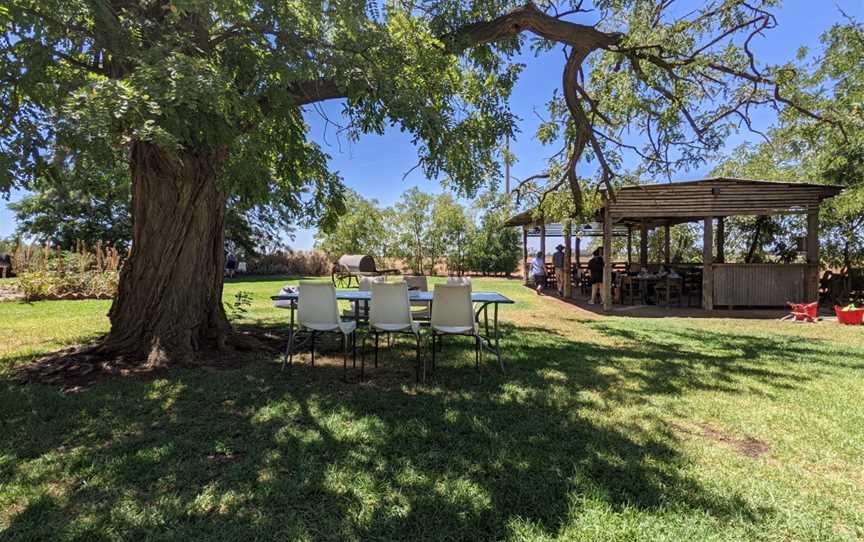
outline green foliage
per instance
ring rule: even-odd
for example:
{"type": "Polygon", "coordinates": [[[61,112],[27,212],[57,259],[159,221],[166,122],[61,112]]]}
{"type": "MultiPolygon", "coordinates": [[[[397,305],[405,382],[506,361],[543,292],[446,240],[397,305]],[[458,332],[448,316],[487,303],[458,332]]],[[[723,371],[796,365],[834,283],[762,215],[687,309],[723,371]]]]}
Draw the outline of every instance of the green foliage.
{"type": "MultiPolygon", "coordinates": [[[[769,133],[770,142],[739,147],[715,170],[714,174],[774,180],[820,182],[844,186],[843,194],[825,202],[820,213],[820,240],[823,262],[836,266],[862,265],[864,261],[864,106],[864,63],[864,29],[858,21],[851,21],[836,25],[822,36],[823,47],[819,54],[803,63],[796,72],[798,87],[812,92],[800,95],[814,108],[830,112],[836,121],[833,125],[822,122],[794,107],[786,107],[781,113],[779,122],[769,133]]],[[[767,260],[766,246],[779,259],[789,259],[796,236],[803,235],[804,225],[799,217],[739,217],[729,221],[729,239],[740,260],[750,255],[754,261],[767,260]]]]}
{"type": "MultiPolygon", "coordinates": [[[[18,233],[26,235],[39,243],[71,250],[80,242],[92,247],[99,243],[113,245],[125,252],[132,239],[130,212],[131,186],[128,166],[116,155],[108,164],[98,163],[88,159],[64,160],[48,169],[30,185],[31,194],[8,206],[15,212],[18,223],[18,233]]],[[[282,248],[284,238],[294,231],[293,223],[296,218],[287,207],[276,204],[258,204],[248,207],[239,197],[233,196],[228,201],[225,218],[225,240],[230,247],[248,257],[260,252],[269,252],[282,248]]]]}
{"type": "Polygon", "coordinates": [[[448,273],[461,275],[469,270],[468,262],[470,242],[475,233],[475,227],[465,208],[457,202],[447,192],[436,197],[432,208],[431,243],[430,260],[437,261],[443,257],[446,262],[448,273]]]}
{"type": "Polygon", "coordinates": [[[340,215],[334,227],[329,230],[320,230],[315,234],[316,248],[324,252],[331,261],[335,261],[344,254],[369,254],[378,259],[383,259],[390,255],[389,235],[389,228],[391,219],[390,212],[379,207],[377,200],[367,200],[352,190],[347,190],[345,196],[346,211],[340,215]]]}
{"type": "MultiPolygon", "coordinates": [[[[0,134],[0,191],[17,184],[30,188],[47,173],[59,153],[74,163],[107,162],[117,149],[127,150],[137,142],[153,143],[178,160],[187,152],[205,152],[215,157],[224,190],[242,214],[259,204],[304,225],[318,224],[328,230],[345,207],[342,180],[327,168],[328,155],[307,139],[308,128],[298,105],[328,98],[331,84],[334,97],[344,97],[349,137],[382,132],[387,124],[399,124],[418,144],[422,169],[430,178],[445,174],[451,185],[467,195],[498,171],[496,157],[500,136],[513,130],[506,99],[520,69],[484,49],[462,62],[443,47],[435,32],[460,20],[457,14],[445,11],[427,18],[395,2],[383,9],[377,3],[351,0],[324,3],[259,1],[176,2],[144,9],[136,4],[14,0],[5,4],[0,19],[5,39],[0,48],[0,100],[5,118],[0,134]]],[[[488,6],[490,14],[505,6],[488,6]]]]}
{"type": "Polygon", "coordinates": [[[334,261],[344,254],[370,254],[383,261],[393,259],[401,260],[416,274],[433,274],[441,271],[439,264],[444,263],[449,274],[463,274],[467,272],[498,273],[510,273],[515,269],[519,256],[519,233],[512,228],[504,228],[503,223],[512,208],[493,194],[485,194],[477,199],[473,209],[467,208],[446,192],[436,196],[425,193],[415,187],[405,191],[393,208],[380,208],[375,200],[369,201],[352,192],[348,194],[349,210],[339,220],[334,230],[316,232],[316,248],[323,251],[334,261]],[[478,223],[474,217],[477,212],[482,214],[478,223]]]}
{"type": "Polygon", "coordinates": [[[521,257],[520,234],[515,228],[507,227],[503,225],[511,211],[509,206],[499,207],[492,205],[486,208],[480,220],[480,224],[473,236],[469,239],[467,262],[468,268],[486,275],[491,274],[504,274],[508,275],[514,271],[521,257]]]}
{"type": "Polygon", "coordinates": [[[411,268],[415,274],[421,274],[433,268],[436,262],[435,256],[441,255],[435,251],[440,245],[440,240],[435,237],[432,212],[435,201],[434,197],[421,191],[415,187],[404,192],[394,208],[396,213],[395,236],[397,241],[396,255],[404,260],[411,268]]]}
{"type": "Polygon", "coordinates": [[[50,270],[19,273],[15,283],[17,287],[28,301],[48,299],[112,299],[117,290],[119,278],[119,271],[87,271],[79,273],[61,273],[50,270]]]}
{"type": "Polygon", "coordinates": [[[232,301],[230,303],[222,302],[229,321],[233,321],[243,317],[248,313],[253,301],[253,294],[251,291],[243,290],[239,290],[234,293],[232,301]]]}
{"type": "Polygon", "coordinates": [[[117,290],[121,260],[118,251],[111,246],[104,248],[98,244],[91,248],[77,242],[75,250],[61,250],[29,245],[18,245],[13,255],[13,268],[17,275],[15,282],[16,286],[29,301],[44,299],[79,299],[86,298],[105,299],[112,298],[117,290]]]}
{"type": "Polygon", "coordinates": [[[45,171],[45,176],[37,178],[29,188],[34,192],[15,203],[9,204],[9,208],[15,212],[18,223],[18,232],[32,238],[39,243],[71,250],[79,241],[91,246],[101,243],[113,245],[125,251],[131,240],[131,222],[129,218],[129,208],[131,196],[128,165],[114,160],[108,166],[85,159],[74,163],[70,161],[45,171]]]}

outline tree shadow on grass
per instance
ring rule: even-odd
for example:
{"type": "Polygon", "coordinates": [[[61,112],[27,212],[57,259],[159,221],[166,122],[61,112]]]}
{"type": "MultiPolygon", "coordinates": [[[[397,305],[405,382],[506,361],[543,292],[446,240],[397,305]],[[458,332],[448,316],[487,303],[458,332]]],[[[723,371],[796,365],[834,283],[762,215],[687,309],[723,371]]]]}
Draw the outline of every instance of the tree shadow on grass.
{"type": "Polygon", "coordinates": [[[753,528],[775,513],[706,487],[686,473],[687,459],[667,432],[645,430],[664,423],[647,412],[631,423],[605,419],[596,401],[582,392],[593,392],[606,402],[629,404],[657,395],[707,389],[747,394],[747,380],[780,389],[800,385],[814,375],[776,367],[754,367],[746,358],[767,351],[810,359],[820,351],[794,341],[767,342],[761,337],[700,333],[696,343],[688,330],[669,329],[653,344],[641,334],[596,323],[593,329],[622,343],[611,346],[568,338],[545,329],[504,326],[507,374],[498,374],[489,358],[480,371],[474,370],[467,342],[455,340],[445,348],[431,383],[415,390],[411,385],[410,347],[399,345],[384,354],[381,368],[366,382],[341,382],[341,362],[324,360],[318,367],[299,366],[283,374],[272,357],[231,370],[178,370],[159,380],[111,379],[79,395],[63,395],[46,386],[0,383],[3,441],[0,445],[0,482],[6,510],[0,511],[4,539],[28,539],[50,531],[59,539],[187,539],[218,540],[288,538],[355,539],[497,539],[513,535],[514,522],[531,525],[535,531],[553,536],[580,519],[588,501],[620,511],[677,515],[677,522],[712,517],[718,529],[753,528]],[[387,380],[387,374],[402,377],[402,383],[387,380]]]}

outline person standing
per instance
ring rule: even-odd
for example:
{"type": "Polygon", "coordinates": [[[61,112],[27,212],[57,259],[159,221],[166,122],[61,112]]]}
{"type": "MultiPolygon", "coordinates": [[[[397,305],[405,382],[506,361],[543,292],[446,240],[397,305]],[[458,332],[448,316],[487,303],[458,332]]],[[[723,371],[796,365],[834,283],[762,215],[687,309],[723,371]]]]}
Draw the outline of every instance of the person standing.
{"type": "Polygon", "coordinates": [[[226,260],[226,273],[229,278],[233,278],[235,274],[237,267],[237,263],[238,263],[236,255],[232,252],[228,252],[226,260]]]}
{"type": "Polygon", "coordinates": [[[565,260],[564,245],[557,245],[556,251],[553,255],[553,262],[557,289],[560,297],[564,297],[564,284],[565,274],[564,270],[565,260]]]}
{"type": "Polygon", "coordinates": [[[596,249],[588,263],[588,269],[590,273],[591,291],[591,297],[589,301],[589,305],[595,304],[595,301],[599,296],[601,305],[604,301],[603,296],[603,274],[605,263],[601,253],[600,249],[596,249]]]}
{"type": "Polygon", "coordinates": [[[545,262],[545,256],[542,252],[538,252],[532,261],[531,266],[531,270],[537,294],[541,296],[546,285],[545,262]]]}

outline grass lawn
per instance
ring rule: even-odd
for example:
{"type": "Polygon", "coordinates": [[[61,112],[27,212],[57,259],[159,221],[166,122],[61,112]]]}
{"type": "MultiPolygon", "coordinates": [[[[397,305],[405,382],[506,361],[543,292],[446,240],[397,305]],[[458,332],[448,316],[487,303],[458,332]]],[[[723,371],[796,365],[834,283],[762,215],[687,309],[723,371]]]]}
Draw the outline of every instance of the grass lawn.
{"type": "MultiPolygon", "coordinates": [[[[368,371],[368,381],[341,383],[341,360],[281,373],[276,359],[261,353],[230,369],[179,369],[157,377],[107,379],[82,392],[64,394],[55,387],[0,381],[0,540],[247,540],[272,539],[629,540],[855,540],[864,538],[864,337],[860,328],[741,320],[594,318],[553,299],[538,297],[515,281],[478,280],[474,289],[501,291],[518,302],[503,309],[506,375],[497,373],[490,355],[478,373],[468,341],[447,343],[431,383],[414,389],[412,352],[407,340],[386,351],[380,369],[368,371]]],[[[0,374],[37,354],[98,335],[107,330],[108,301],[56,301],[0,304],[0,374]]],[[[271,308],[268,298],[284,280],[236,281],[226,285],[225,300],[241,289],[253,293],[254,304],[238,324],[281,330],[287,313],[271,308]]]]}

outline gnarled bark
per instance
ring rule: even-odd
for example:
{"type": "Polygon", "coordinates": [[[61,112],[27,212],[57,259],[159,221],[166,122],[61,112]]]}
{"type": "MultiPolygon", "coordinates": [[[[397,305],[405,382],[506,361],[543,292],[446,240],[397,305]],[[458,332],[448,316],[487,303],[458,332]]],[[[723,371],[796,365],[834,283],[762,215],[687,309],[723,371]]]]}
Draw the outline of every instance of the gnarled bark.
{"type": "Polygon", "coordinates": [[[172,156],[150,143],[138,142],[133,145],[131,161],[133,240],[130,255],[121,272],[119,290],[109,313],[111,330],[101,349],[104,353],[155,367],[194,361],[196,351],[208,346],[222,348],[230,328],[222,306],[224,255],[223,223],[226,197],[217,184],[217,171],[223,158],[219,153],[204,151],[182,151],[179,156],[172,156]]]}

